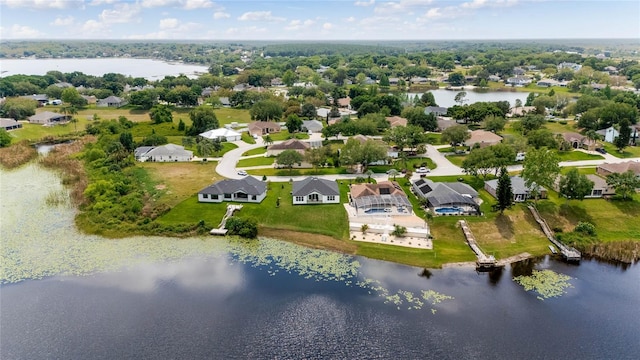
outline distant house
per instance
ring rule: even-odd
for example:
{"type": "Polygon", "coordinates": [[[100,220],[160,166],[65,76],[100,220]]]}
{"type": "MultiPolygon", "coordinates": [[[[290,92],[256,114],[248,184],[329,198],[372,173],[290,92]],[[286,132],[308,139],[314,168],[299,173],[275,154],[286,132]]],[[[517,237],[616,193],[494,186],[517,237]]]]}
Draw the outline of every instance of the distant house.
{"type": "Polygon", "coordinates": [[[48,111],[45,111],[34,115],[28,118],[29,122],[30,123],[34,124],[51,125],[63,122],[69,121],[72,116],[48,111]]]}
{"type": "Polygon", "coordinates": [[[67,82],[60,82],[53,84],[53,85],[59,88],[69,88],[74,87],[73,85],[67,82]]]}
{"type": "Polygon", "coordinates": [[[280,132],[281,128],[279,124],[274,122],[266,121],[258,121],[248,124],[248,130],[251,135],[261,136],[266,135],[272,133],[280,132]]]}
{"type": "MultiPolygon", "coordinates": [[[[514,176],[510,178],[511,180],[511,184],[513,195],[513,202],[523,202],[530,198],[532,190],[537,188],[539,198],[547,198],[547,190],[543,187],[536,185],[532,185],[532,187],[527,187],[523,178],[519,176],[514,176]]],[[[484,189],[497,199],[497,194],[498,180],[494,179],[485,182],[484,189]]]]}
{"type": "Polygon", "coordinates": [[[284,85],[284,84],[281,78],[274,78],[270,81],[272,87],[273,86],[280,86],[284,85]]]}
{"type": "Polygon", "coordinates": [[[476,130],[471,132],[471,137],[465,141],[465,146],[474,147],[477,143],[481,147],[496,145],[502,141],[502,137],[492,132],[483,130],[476,130]]]}
{"type": "Polygon", "coordinates": [[[412,215],[412,206],[408,198],[398,183],[390,181],[383,181],[376,184],[367,184],[369,183],[351,185],[349,194],[350,204],[356,211],[358,215],[412,215]]]}
{"type": "Polygon", "coordinates": [[[594,183],[594,185],[590,194],[585,197],[588,198],[594,198],[609,197],[615,195],[615,189],[607,184],[606,180],[601,177],[597,175],[591,174],[585,176],[594,183]]]}
{"type": "Polygon", "coordinates": [[[117,107],[115,108],[121,107],[127,104],[125,100],[121,98],[114,96],[109,96],[109,97],[102,99],[98,100],[97,102],[97,106],[100,107],[117,107]]]}
{"type": "Polygon", "coordinates": [[[515,86],[525,86],[531,83],[532,82],[531,78],[530,78],[523,76],[514,76],[516,77],[511,77],[507,79],[507,84],[509,84],[515,86]]]}
{"type": "Polygon", "coordinates": [[[517,76],[524,75],[526,72],[526,70],[522,68],[518,67],[514,67],[513,70],[513,74],[517,76]]]}
{"type": "Polygon", "coordinates": [[[152,147],[142,147],[135,149],[134,154],[136,160],[143,162],[147,161],[154,162],[185,162],[193,160],[193,151],[185,150],[183,146],[172,144],[167,144],[162,146],[152,147]]]}
{"type": "Polygon", "coordinates": [[[308,143],[295,139],[290,139],[280,143],[271,145],[267,149],[267,156],[276,156],[282,152],[286,150],[296,150],[302,154],[311,147],[308,143]]]}
{"type": "Polygon", "coordinates": [[[488,78],[489,81],[496,82],[498,82],[502,79],[499,76],[495,75],[489,75],[488,78]]]}
{"type": "Polygon", "coordinates": [[[93,95],[81,95],[81,97],[87,101],[87,104],[96,104],[97,102],[97,98],[93,95]]]}
{"type": "Polygon", "coordinates": [[[613,143],[615,139],[619,136],[619,132],[612,126],[608,127],[610,128],[603,129],[596,131],[597,134],[603,137],[605,142],[612,143],[613,143]]]}
{"type": "Polygon", "coordinates": [[[437,121],[437,132],[441,132],[448,128],[454,126],[459,124],[454,120],[445,119],[438,116],[437,121]]]}
{"type": "Polygon", "coordinates": [[[413,84],[427,84],[429,80],[427,78],[421,77],[414,77],[410,78],[410,83],[413,84]]]}
{"type": "Polygon", "coordinates": [[[606,163],[596,166],[596,173],[601,176],[606,177],[614,173],[620,174],[624,173],[628,171],[632,171],[635,175],[640,177],[640,162],[630,161],[618,163],[606,163]]]}
{"type": "Polygon", "coordinates": [[[198,192],[198,202],[210,202],[219,203],[225,201],[259,203],[263,201],[266,196],[267,188],[266,183],[249,176],[239,179],[227,179],[219,181],[198,192]]]}
{"type": "Polygon", "coordinates": [[[204,138],[211,140],[215,140],[231,142],[241,140],[241,134],[233,130],[225,128],[220,128],[216,129],[213,129],[200,134],[198,135],[204,138]]]}
{"type": "Polygon", "coordinates": [[[538,109],[534,106],[520,106],[518,107],[514,107],[509,110],[509,113],[505,116],[510,117],[521,117],[529,113],[533,113],[538,109]]]}
{"type": "Polygon", "coordinates": [[[314,133],[321,133],[323,128],[323,124],[320,121],[316,120],[303,120],[303,123],[301,127],[303,132],[304,131],[308,131],[314,133]]]}
{"type": "Polygon", "coordinates": [[[32,94],[34,95],[21,96],[21,98],[29,99],[34,100],[38,102],[38,106],[42,106],[47,105],[49,100],[47,95],[45,94],[32,94]]]}
{"type": "Polygon", "coordinates": [[[434,114],[437,116],[443,116],[447,114],[448,108],[444,107],[434,106],[429,106],[425,107],[424,113],[428,115],[433,113],[434,114]]]}
{"type": "MultiPolygon", "coordinates": [[[[386,148],[387,152],[387,158],[398,159],[400,150],[399,148],[390,146],[386,143],[384,141],[360,134],[351,137],[350,138],[356,140],[362,144],[366,143],[368,141],[373,141],[382,146],[386,148]]],[[[384,160],[379,160],[375,162],[367,164],[370,165],[384,165],[388,163],[386,159],[384,160]]],[[[349,138],[348,138],[344,140],[345,144],[348,142],[349,138]]]]}
{"type": "Polygon", "coordinates": [[[391,127],[403,126],[407,126],[408,120],[405,118],[398,116],[390,116],[392,117],[387,117],[385,118],[389,123],[391,127]]]}
{"type": "Polygon", "coordinates": [[[585,136],[578,133],[568,132],[566,133],[562,133],[562,137],[565,142],[569,143],[572,148],[576,149],[580,148],[592,151],[598,146],[596,140],[589,139],[585,136]]]}
{"type": "Polygon", "coordinates": [[[338,185],[336,181],[329,180],[315,177],[310,177],[300,181],[294,181],[293,184],[292,196],[294,205],[307,204],[335,204],[340,203],[340,193],[338,185]]]}
{"type": "Polygon", "coordinates": [[[5,130],[8,131],[16,129],[22,128],[22,124],[15,120],[16,119],[8,118],[0,118],[0,128],[5,130]]]}
{"type": "Polygon", "coordinates": [[[345,98],[341,98],[337,100],[338,106],[340,108],[344,108],[351,109],[351,98],[347,97],[345,98]]]}
{"type": "Polygon", "coordinates": [[[582,67],[583,66],[572,62],[563,62],[557,65],[558,70],[559,70],[567,68],[573,70],[573,71],[577,71],[581,69],[582,67]]]}
{"type": "Polygon", "coordinates": [[[422,178],[412,183],[412,188],[415,195],[419,198],[427,200],[427,206],[433,214],[440,215],[453,215],[476,214],[480,213],[479,206],[478,193],[470,186],[464,183],[458,182],[434,182],[430,179],[422,178]]]}
{"type": "Polygon", "coordinates": [[[230,101],[228,97],[221,97],[218,99],[220,103],[223,107],[230,107],[231,105],[230,101]]]}

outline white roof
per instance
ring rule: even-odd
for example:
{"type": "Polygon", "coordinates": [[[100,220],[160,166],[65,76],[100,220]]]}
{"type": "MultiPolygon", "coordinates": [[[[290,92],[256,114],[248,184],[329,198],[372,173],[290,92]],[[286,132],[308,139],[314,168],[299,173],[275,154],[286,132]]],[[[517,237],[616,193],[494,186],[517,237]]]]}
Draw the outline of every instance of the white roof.
{"type": "Polygon", "coordinates": [[[228,138],[229,137],[234,137],[241,136],[241,134],[233,130],[225,128],[219,128],[217,129],[213,129],[200,134],[199,135],[205,138],[210,139],[216,139],[222,137],[228,138]]]}

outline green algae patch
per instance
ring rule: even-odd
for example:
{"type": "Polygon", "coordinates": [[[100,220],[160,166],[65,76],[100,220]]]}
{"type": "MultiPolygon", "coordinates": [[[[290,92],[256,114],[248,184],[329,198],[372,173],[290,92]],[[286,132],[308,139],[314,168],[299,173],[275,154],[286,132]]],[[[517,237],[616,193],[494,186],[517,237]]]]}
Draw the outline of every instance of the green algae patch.
{"type": "Polygon", "coordinates": [[[538,295],[538,299],[542,300],[554,297],[559,297],[566,294],[566,289],[573,287],[570,282],[572,278],[567,275],[557,273],[551,270],[533,270],[532,275],[528,276],[522,276],[514,277],[513,280],[522,286],[527,291],[535,291],[538,295]]]}

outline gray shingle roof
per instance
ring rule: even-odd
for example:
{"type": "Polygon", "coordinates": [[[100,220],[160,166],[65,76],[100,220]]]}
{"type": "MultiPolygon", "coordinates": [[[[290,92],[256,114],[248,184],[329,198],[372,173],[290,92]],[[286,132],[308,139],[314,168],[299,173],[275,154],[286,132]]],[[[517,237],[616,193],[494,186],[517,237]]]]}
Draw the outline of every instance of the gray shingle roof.
{"type": "Polygon", "coordinates": [[[186,150],[181,146],[173,144],[168,144],[156,147],[150,150],[145,154],[148,156],[185,156],[192,157],[194,152],[186,150]]]}
{"type": "MultiPolygon", "coordinates": [[[[521,194],[529,194],[531,190],[525,186],[525,181],[522,177],[518,176],[514,176],[510,178],[511,182],[512,191],[514,195],[521,194]]],[[[498,179],[491,180],[485,182],[491,189],[497,189],[498,179]]],[[[540,191],[544,189],[544,188],[538,185],[538,189],[540,191]]],[[[532,187],[536,187],[535,183],[532,187]]]]}
{"type": "Polygon", "coordinates": [[[234,179],[227,179],[219,181],[200,191],[199,194],[215,194],[217,195],[230,194],[238,192],[242,192],[248,195],[259,195],[266,192],[266,183],[258,180],[250,176],[238,180],[234,179]]]}
{"type": "Polygon", "coordinates": [[[417,189],[418,195],[427,199],[430,205],[434,207],[452,205],[469,205],[477,208],[477,203],[473,200],[473,197],[477,197],[477,192],[467,184],[455,183],[437,183],[427,179],[419,179],[413,183],[417,189]]]}
{"type": "Polygon", "coordinates": [[[337,196],[340,194],[337,182],[329,180],[314,177],[310,177],[303,180],[294,182],[293,187],[292,196],[306,196],[310,194],[315,192],[324,195],[332,195],[337,196]]]}

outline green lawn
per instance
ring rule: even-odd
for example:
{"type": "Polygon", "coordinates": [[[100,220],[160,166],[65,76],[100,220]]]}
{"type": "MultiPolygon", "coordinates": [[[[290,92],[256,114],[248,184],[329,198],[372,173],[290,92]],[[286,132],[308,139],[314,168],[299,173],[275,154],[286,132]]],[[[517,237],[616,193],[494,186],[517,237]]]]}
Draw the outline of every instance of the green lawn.
{"type": "Polygon", "coordinates": [[[461,167],[464,160],[466,159],[467,155],[457,155],[453,154],[455,155],[450,155],[446,157],[451,163],[457,166],[461,167]]]}
{"type": "Polygon", "coordinates": [[[399,159],[394,160],[393,165],[379,165],[371,166],[367,167],[375,173],[383,173],[392,168],[394,168],[399,171],[405,168],[405,165],[408,170],[414,171],[418,168],[424,166],[430,169],[434,169],[438,166],[429,158],[425,157],[416,157],[414,158],[408,158],[406,164],[401,160],[399,159]]]}
{"type": "Polygon", "coordinates": [[[261,148],[257,148],[250,150],[249,150],[243,153],[242,156],[246,156],[262,154],[266,153],[266,147],[259,147],[261,148]]]}
{"type": "Polygon", "coordinates": [[[247,132],[243,132],[241,135],[241,140],[249,144],[255,144],[256,142],[254,138],[249,134],[247,132]]]}
{"type": "Polygon", "coordinates": [[[597,160],[604,158],[600,155],[592,154],[588,154],[580,151],[558,151],[557,153],[561,161],[570,161],[593,160],[597,160]]]}
{"type": "Polygon", "coordinates": [[[243,109],[221,108],[216,108],[214,111],[219,122],[221,127],[225,125],[229,124],[233,122],[242,123],[246,124],[252,122],[251,117],[248,110],[243,109]]]}
{"type": "Polygon", "coordinates": [[[79,119],[78,124],[64,124],[47,127],[42,125],[23,123],[23,128],[10,131],[9,133],[13,138],[12,144],[23,140],[36,141],[48,136],[57,136],[66,135],[75,132],[77,127],[77,131],[82,131],[85,129],[85,125],[88,121],[79,119]]]}
{"type": "Polygon", "coordinates": [[[292,135],[287,131],[281,131],[279,132],[270,134],[272,141],[281,141],[286,140],[291,138],[295,138],[300,140],[309,139],[309,135],[306,133],[296,133],[292,135]]]}
{"type": "Polygon", "coordinates": [[[621,158],[627,158],[640,157],[640,146],[632,146],[624,148],[622,153],[618,151],[618,149],[612,144],[604,142],[604,146],[605,150],[612,155],[621,158]]]}
{"type": "MultiPolygon", "coordinates": [[[[315,169],[311,168],[295,169],[280,169],[272,168],[266,169],[248,170],[247,173],[252,175],[279,176],[289,176],[312,175],[319,175],[342,174],[346,174],[348,173],[346,169],[341,167],[340,168],[330,167],[328,168],[321,168],[315,169]]],[[[366,177],[366,174],[361,176],[366,177]]]]}
{"type": "Polygon", "coordinates": [[[273,165],[275,161],[275,157],[254,157],[256,158],[243,159],[238,161],[237,167],[250,167],[254,166],[273,165]]]}
{"type": "MultiPolygon", "coordinates": [[[[348,224],[346,212],[342,204],[302,205],[293,206],[291,193],[292,185],[288,183],[271,183],[268,190],[268,194],[261,204],[255,204],[243,203],[243,208],[237,213],[237,217],[252,218],[257,221],[260,227],[301,231],[325,235],[344,240],[348,239],[348,224]],[[280,197],[280,206],[276,208],[276,201],[280,197]]],[[[197,196],[193,196],[176,206],[169,212],[161,217],[158,221],[167,224],[193,223],[203,219],[210,226],[217,226],[226,210],[227,203],[198,203],[197,196]]],[[[342,185],[341,194],[346,197],[346,185],[342,185]]]]}

